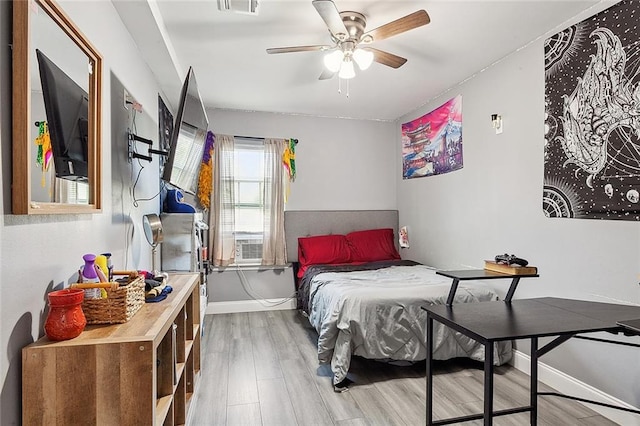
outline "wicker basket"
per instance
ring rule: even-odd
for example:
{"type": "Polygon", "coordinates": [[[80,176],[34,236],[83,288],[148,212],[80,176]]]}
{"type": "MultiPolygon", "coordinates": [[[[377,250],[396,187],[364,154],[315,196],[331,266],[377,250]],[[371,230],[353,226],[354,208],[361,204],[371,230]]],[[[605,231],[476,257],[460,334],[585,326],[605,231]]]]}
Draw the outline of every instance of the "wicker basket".
{"type": "Polygon", "coordinates": [[[88,324],[111,324],[124,323],[131,319],[134,315],[145,303],[145,282],[143,277],[136,272],[122,271],[124,272],[114,271],[112,275],[127,275],[129,281],[125,286],[118,283],[79,284],[72,284],[71,287],[82,288],[104,288],[107,294],[107,298],[95,299],[83,299],[82,308],[88,324]]]}

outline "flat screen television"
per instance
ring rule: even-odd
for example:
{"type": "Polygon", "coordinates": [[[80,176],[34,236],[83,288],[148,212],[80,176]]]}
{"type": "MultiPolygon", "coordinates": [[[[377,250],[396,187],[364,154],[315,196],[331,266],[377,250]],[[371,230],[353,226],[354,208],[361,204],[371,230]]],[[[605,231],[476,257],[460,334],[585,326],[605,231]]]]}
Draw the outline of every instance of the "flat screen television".
{"type": "Polygon", "coordinates": [[[206,140],[206,135],[208,127],[208,120],[203,102],[199,93],[194,72],[190,66],[181,91],[180,100],[171,137],[168,158],[164,168],[162,179],[171,185],[187,193],[196,194],[198,181],[198,177],[206,140]]]}
{"type": "Polygon", "coordinates": [[[88,94],[40,50],[36,49],[37,58],[47,120],[49,130],[56,177],[76,181],[88,181],[88,123],[89,105],[88,94]]]}

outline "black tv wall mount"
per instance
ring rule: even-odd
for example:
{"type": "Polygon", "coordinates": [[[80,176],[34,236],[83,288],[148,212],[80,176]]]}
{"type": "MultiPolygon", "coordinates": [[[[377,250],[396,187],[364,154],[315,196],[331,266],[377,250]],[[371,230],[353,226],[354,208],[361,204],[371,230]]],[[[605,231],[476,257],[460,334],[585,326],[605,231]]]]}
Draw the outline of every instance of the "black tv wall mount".
{"type": "Polygon", "coordinates": [[[169,155],[168,151],[152,149],[153,141],[149,139],[143,138],[131,132],[128,132],[128,159],[130,163],[134,158],[144,160],[150,162],[152,161],[152,154],[160,155],[166,157],[169,155]],[[148,145],[148,155],[141,154],[136,151],[136,142],[140,142],[148,145]]]}

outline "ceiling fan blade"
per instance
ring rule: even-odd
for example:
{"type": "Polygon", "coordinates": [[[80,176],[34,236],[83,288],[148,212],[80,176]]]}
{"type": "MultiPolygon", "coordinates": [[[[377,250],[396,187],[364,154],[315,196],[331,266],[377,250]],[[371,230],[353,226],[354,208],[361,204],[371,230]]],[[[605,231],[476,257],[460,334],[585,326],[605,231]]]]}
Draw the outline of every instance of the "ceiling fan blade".
{"type": "Polygon", "coordinates": [[[326,80],[330,79],[334,77],[336,73],[334,72],[332,72],[325,68],[322,72],[320,76],[319,75],[319,80],[326,80]]]}
{"type": "Polygon", "coordinates": [[[348,37],[348,31],[344,24],[337,8],[332,0],[313,0],[312,3],[315,8],[324,21],[332,35],[339,40],[346,40],[348,37]]]}
{"type": "Polygon", "coordinates": [[[374,61],[393,68],[398,68],[406,63],[407,59],[381,50],[369,47],[363,48],[374,53],[374,61]]]}
{"type": "Polygon", "coordinates": [[[413,13],[381,26],[366,33],[361,38],[361,40],[377,41],[385,39],[402,33],[427,24],[430,22],[430,18],[425,10],[420,10],[413,13]]]}
{"type": "Polygon", "coordinates": [[[268,54],[289,53],[294,52],[317,51],[321,51],[328,50],[332,48],[332,46],[326,45],[311,45],[309,46],[295,46],[291,47],[271,48],[266,49],[268,54]]]}

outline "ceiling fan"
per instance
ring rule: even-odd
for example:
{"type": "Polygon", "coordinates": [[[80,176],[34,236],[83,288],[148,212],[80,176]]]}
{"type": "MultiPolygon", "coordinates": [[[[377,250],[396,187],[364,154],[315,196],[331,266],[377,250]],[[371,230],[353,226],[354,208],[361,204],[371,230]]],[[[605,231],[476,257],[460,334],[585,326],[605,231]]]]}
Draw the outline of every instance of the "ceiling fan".
{"type": "Polygon", "coordinates": [[[349,79],[355,77],[354,61],[362,71],[367,69],[373,61],[394,68],[398,68],[406,63],[407,59],[388,52],[373,48],[368,45],[374,42],[388,38],[430,23],[430,18],[425,10],[419,10],[408,15],[366,32],[366,18],[363,14],[352,11],[339,12],[336,6],[332,0],[315,0],[311,2],[327,26],[333,45],[318,45],[271,48],[267,49],[267,54],[273,54],[312,51],[333,51],[324,57],[324,63],[326,68],[320,76],[321,80],[332,78],[337,73],[341,79],[349,79]]]}

